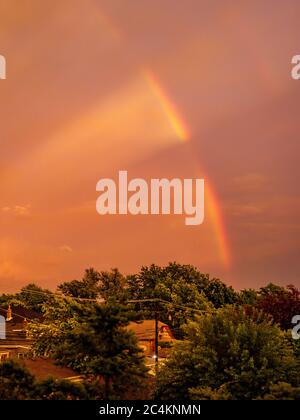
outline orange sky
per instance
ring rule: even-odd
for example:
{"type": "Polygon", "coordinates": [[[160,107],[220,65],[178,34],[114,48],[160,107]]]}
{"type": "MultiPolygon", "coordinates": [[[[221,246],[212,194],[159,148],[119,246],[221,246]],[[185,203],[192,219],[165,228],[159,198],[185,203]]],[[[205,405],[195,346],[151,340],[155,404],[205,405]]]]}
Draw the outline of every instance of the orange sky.
{"type": "Polygon", "coordinates": [[[285,284],[293,283],[299,286],[299,220],[300,200],[298,182],[300,83],[290,79],[291,57],[300,52],[299,1],[247,1],[240,3],[224,0],[174,2],[170,0],[43,0],[0,0],[0,53],[7,58],[7,80],[0,82],[0,229],[0,292],[12,291],[32,281],[53,289],[59,282],[80,277],[85,268],[92,266],[100,270],[115,267],[126,273],[138,270],[141,265],[174,261],[190,263],[238,288],[260,286],[270,281],[285,284]],[[196,227],[185,226],[183,216],[99,216],[95,211],[97,181],[103,177],[116,178],[118,170],[128,170],[129,177],[150,178],[204,178],[206,182],[206,215],[204,224],[196,227]]]}

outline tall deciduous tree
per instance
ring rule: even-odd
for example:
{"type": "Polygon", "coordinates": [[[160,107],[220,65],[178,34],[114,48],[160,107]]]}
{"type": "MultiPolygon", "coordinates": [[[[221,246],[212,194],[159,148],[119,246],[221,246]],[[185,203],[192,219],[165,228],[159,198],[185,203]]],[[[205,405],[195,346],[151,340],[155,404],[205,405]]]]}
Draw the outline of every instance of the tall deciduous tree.
{"type": "Polygon", "coordinates": [[[170,358],[159,372],[156,397],[170,399],[181,399],[204,395],[212,399],[251,399],[259,397],[267,393],[271,385],[282,381],[287,382],[292,381],[297,364],[293,351],[283,332],[257,311],[253,311],[252,316],[242,308],[229,306],[217,310],[215,313],[209,313],[188,324],[186,328],[186,340],[175,346],[170,358]]]}
{"type": "Polygon", "coordinates": [[[128,297],[126,278],[125,278],[116,267],[110,271],[103,271],[100,273],[99,288],[98,287],[100,297],[107,302],[118,302],[123,303],[128,297]]]}
{"type": "Polygon", "coordinates": [[[100,275],[97,271],[92,268],[88,268],[90,269],[85,270],[85,274],[81,280],[73,280],[69,282],[65,282],[58,286],[58,290],[66,296],[75,298],[92,299],[97,299],[99,292],[98,286],[99,288],[100,275]]]}
{"type": "Polygon", "coordinates": [[[213,307],[206,298],[202,290],[207,285],[208,281],[207,276],[200,274],[194,267],[187,265],[181,265],[172,263],[165,267],[161,267],[154,265],[147,267],[142,267],[141,271],[136,275],[128,277],[128,293],[131,299],[141,301],[135,305],[135,310],[141,312],[144,319],[154,319],[156,312],[160,320],[168,324],[172,327],[175,336],[181,337],[180,327],[193,317],[196,311],[203,311],[211,310],[213,307]],[[189,310],[189,308],[195,311],[189,310]]]}
{"type": "Polygon", "coordinates": [[[285,288],[271,284],[261,289],[259,293],[259,297],[256,304],[257,308],[272,316],[273,320],[280,325],[282,329],[287,330],[291,328],[292,324],[292,318],[296,315],[300,315],[300,293],[298,289],[292,285],[290,285],[285,288]]]}
{"type": "Polygon", "coordinates": [[[160,267],[154,264],[148,267],[142,267],[141,271],[137,274],[127,278],[129,296],[134,300],[143,300],[152,299],[163,300],[165,303],[150,302],[138,303],[135,307],[136,310],[144,310],[144,317],[148,317],[154,318],[155,312],[158,312],[160,320],[170,325],[178,339],[182,336],[180,331],[180,327],[193,317],[196,312],[187,310],[183,307],[187,307],[199,311],[210,311],[214,308],[218,308],[227,304],[232,304],[238,302],[239,298],[238,294],[229,286],[215,278],[210,279],[209,275],[201,273],[198,269],[190,265],[183,265],[173,262],[164,267],[160,267]]]}
{"type": "Polygon", "coordinates": [[[10,303],[14,306],[20,306],[37,312],[41,312],[43,305],[48,302],[52,299],[53,293],[47,289],[44,289],[33,283],[30,283],[22,288],[21,291],[15,294],[7,295],[2,295],[0,298],[0,306],[7,307],[10,303]]]}
{"type": "Polygon", "coordinates": [[[58,290],[66,296],[84,299],[100,299],[107,301],[124,302],[127,296],[126,285],[126,279],[116,267],[110,271],[103,271],[99,272],[92,268],[86,270],[82,280],[73,280],[69,282],[65,282],[58,286],[58,290]]]}

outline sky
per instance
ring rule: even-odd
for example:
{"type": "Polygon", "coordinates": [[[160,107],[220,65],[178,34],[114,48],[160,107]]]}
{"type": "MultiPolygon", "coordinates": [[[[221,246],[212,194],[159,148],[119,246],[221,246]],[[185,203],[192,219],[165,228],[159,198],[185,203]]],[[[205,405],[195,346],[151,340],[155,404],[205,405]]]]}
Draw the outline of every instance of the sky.
{"type": "Polygon", "coordinates": [[[170,0],[22,0],[0,0],[0,54],[6,57],[8,78],[0,82],[0,292],[14,292],[31,281],[54,290],[60,282],[81,277],[88,266],[104,271],[117,266],[124,274],[137,272],[141,266],[154,263],[164,265],[171,261],[190,264],[238,289],[261,287],[270,282],[300,286],[299,232],[300,194],[299,184],[300,81],[291,79],[291,57],[300,53],[299,0],[278,1],[188,0],[181,2],[170,0]],[[127,170],[129,178],[204,178],[206,187],[204,224],[197,226],[185,226],[183,215],[100,216],[96,211],[96,184],[100,178],[117,178],[118,170],[127,170]]]}

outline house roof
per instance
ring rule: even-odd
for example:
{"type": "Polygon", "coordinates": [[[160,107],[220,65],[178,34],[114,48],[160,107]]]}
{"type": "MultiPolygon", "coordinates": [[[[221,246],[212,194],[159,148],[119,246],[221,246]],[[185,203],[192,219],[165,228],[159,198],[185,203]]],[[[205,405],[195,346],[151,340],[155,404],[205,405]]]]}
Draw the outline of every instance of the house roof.
{"type": "MultiPolygon", "coordinates": [[[[15,323],[23,323],[24,319],[31,320],[40,320],[44,319],[42,314],[30,309],[21,306],[17,306],[11,305],[12,317],[12,322],[15,323]]],[[[7,308],[0,307],[0,315],[6,317],[7,313],[7,308]]]]}
{"type": "Polygon", "coordinates": [[[39,379],[45,379],[49,377],[52,377],[56,379],[64,379],[72,377],[78,374],[70,368],[66,367],[57,366],[52,359],[40,358],[35,359],[23,359],[22,362],[27,369],[35,376],[39,379]]]}
{"type": "MultiPolygon", "coordinates": [[[[128,326],[127,328],[135,333],[139,340],[154,340],[155,338],[155,320],[144,320],[140,322],[131,322],[128,326]]],[[[158,321],[158,328],[160,332],[164,326],[165,328],[169,330],[169,329],[168,325],[162,322],[158,321]]]]}

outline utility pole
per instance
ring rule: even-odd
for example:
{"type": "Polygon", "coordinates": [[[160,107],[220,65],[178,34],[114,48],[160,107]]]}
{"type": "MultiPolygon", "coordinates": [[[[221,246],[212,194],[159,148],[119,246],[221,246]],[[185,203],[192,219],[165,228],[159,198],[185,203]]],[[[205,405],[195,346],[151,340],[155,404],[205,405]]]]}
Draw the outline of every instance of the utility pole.
{"type": "Polygon", "coordinates": [[[202,314],[207,312],[208,311],[204,311],[196,309],[195,309],[182,305],[175,304],[171,302],[158,298],[151,298],[147,299],[140,299],[128,300],[127,303],[152,303],[156,304],[151,307],[156,309],[154,310],[155,314],[155,329],[154,352],[155,366],[155,370],[156,376],[158,372],[159,356],[158,348],[159,340],[159,330],[158,326],[159,318],[158,319],[159,313],[159,304],[164,304],[171,305],[175,308],[185,309],[186,310],[202,314]]]}

